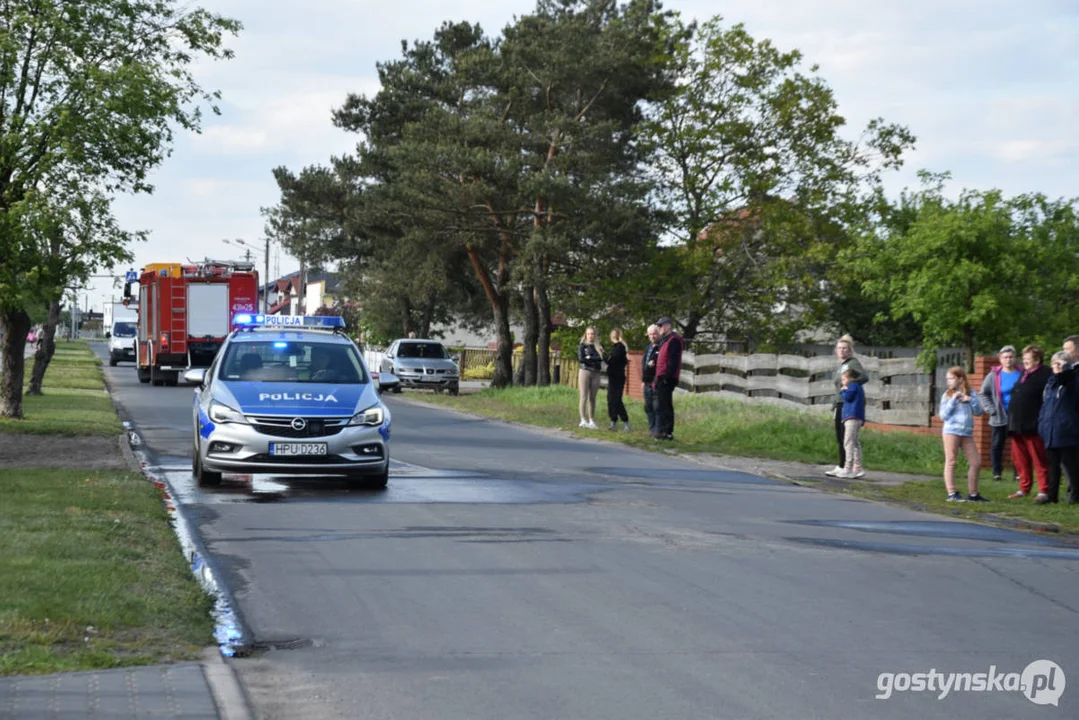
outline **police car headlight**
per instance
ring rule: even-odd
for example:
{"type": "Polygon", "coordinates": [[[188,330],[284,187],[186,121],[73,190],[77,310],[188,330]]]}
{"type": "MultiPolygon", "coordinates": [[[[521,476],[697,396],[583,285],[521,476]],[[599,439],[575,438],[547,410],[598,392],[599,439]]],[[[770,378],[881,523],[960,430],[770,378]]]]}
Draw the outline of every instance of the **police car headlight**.
{"type": "Polygon", "coordinates": [[[210,405],[209,416],[212,421],[216,423],[239,423],[248,424],[246,419],[242,413],[228,406],[213,400],[210,405]]]}
{"type": "Polygon", "coordinates": [[[385,416],[383,408],[379,406],[373,406],[360,412],[353,416],[349,424],[351,425],[372,426],[379,426],[384,422],[385,416]]]}

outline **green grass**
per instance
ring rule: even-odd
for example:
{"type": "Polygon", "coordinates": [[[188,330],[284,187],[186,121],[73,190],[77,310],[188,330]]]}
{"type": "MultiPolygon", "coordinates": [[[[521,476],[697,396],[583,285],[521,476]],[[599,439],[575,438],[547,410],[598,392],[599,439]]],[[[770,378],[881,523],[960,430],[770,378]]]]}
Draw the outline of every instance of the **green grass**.
{"type": "Polygon", "coordinates": [[[179,551],[157,489],[137,473],[46,470],[0,470],[0,635],[0,674],[34,674],[151,664],[192,659],[212,641],[211,601],[197,584],[179,551]]]}
{"type": "Polygon", "coordinates": [[[43,389],[45,394],[41,396],[24,395],[23,402],[24,420],[14,420],[0,417],[0,434],[51,434],[69,436],[85,435],[114,437],[122,432],[122,426],[109,396],[100,390],[86,390],[53,388],[46,385],[43,389]]]}
{"type": "MultiPolygon", "coordinates": [[[[468,396],[422,395],[423,400],[512,421],[569,431],[581,436],[596,437],[648,449],[667,448],[689,453],[713,453],[830,465],[835,462],[835,441],[833,419],[766,405],[751,405],[704,395],[675,395],[676,441],[660,445],[648,439],[646,420],[641,402],[625,399],[633,429],[630,433],[587,430],[578,428],[577,391],[564,385],[542,388],[489,389],[468,396]]],[[[938,513],[985,520],[995,516],[1003,520],[1018,519],[1055,524],[1063,532],[1079,533],[1079,507],[1065,504],[1035,506],[1030,498],[1016,502],[1006,499],[1016,488],[1012,482],[991,482],[990,473],[982,471],[979,488],[991,502],[964,504],[947,503],[942,479],[933,482],[913,481],[892,487],[863,483],[850,491],[870,498],[920,507],[938,513]]],[[[942,478],[943,448],[939,437],[900,432],[883,432],[866,429],[862,434],[864,456],[868,470],[901,472],[942,478]]],[[[605,396],[601,391],[596,416],[596,424],[606,428],[605,396]]],[[[959,489],[965,493],[966,463],[961,458],[956,473],[959,489]]]]}
{"type": "MultiPolygon", "coordinates": [[[[110,397],[105,393],[105,383],[100,361],[85,342],[59,343],[44,377],[41,396],[23,395],[23,420],[13,420],[0,417],[0,434],[52,434],[68,436],[90,435],[95,436],[115,436],[123,431],[110,397]]],[[[33,364],[32,358],[27,358],[24,381],[28,384],[33,364]]]]}
{"type": "MultiPolygon", "coordinates": [[[[676,441],[663,445],[684,452],[714,453],[821,464],[835,463],[836,446],[832,418],[763,405],[751,405],[704,395],[676,395],[676,441]]],[[[597,437],[596,431],[578,428],[577,391],[564,385],[542,388],[487,389],[479,393],[454,397],[447,395],[422,395],[422,399],[503,419],[547,427],[562,428],[583,436],[597,437]]],[[[877,470],[939,475],[943,464],[943,449],[939,438],[903,433],[890,433],[868,430],[861,434],[867,467],[877,470]]],[[[654,447],[655,443],[648,438],[646,419],[641,402],[625,398],[633,430],[629,433],[601,433],[602,438],[639,446],[654,447]]],[[[597,404],[596,421],[601,428],[607,426],[605,396],[602,391],[597,404]]]]}
{"type": "MultiPolygon", "coordinates": [[[[863,497],[897,502],[941,514],[976,520],[1012,519],[1054,525],[1063,533],[1079,533],[1079,506],[1069,506],[1066,502],[1064,488],[1061,488],[1061,504],[1035,505],[1031,497],[1011,501],[1007,496],[1016,489],[1012,482],[979,482],[979,493],[991,501],[986,503],[947,503],[943,480],[930,482],[910,482],[895,486],[874,486],[868,483],[852,487],[851,492],[863,497]]],[[[965,477],[957,477],[957,487],[965,496],[967,492],[965,477]]]]}

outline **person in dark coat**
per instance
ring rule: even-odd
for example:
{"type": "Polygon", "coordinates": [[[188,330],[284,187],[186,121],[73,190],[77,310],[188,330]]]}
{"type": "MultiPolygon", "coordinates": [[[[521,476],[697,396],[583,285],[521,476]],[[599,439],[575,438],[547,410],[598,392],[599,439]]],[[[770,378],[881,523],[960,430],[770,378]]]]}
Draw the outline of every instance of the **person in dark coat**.
{"type": "Polygon", "coordinates": [[[1058,502],[1062,464],[1069,483],[1067,497],[1070,504],[1079,503],[1079,391],[1069,352],[1061,351],[1053,355],[1051,362],[1052,374],[1046,382],[1038,424],[1038,429],[1046,450],[1048,470],[1048,490],[1046,499],[1037,498],[1036,503],[1058,502]]]}
{"type": "Polygon", "coordinates": [[[648,326],[647,333],[649,344],[644,350],[641,369],[642,391],[644,402],[644,410],[647,418],[649,434],[654,435],[657,429],[657,416],[655,411],[653,382],[655,377],[657,356],[660,345],[660,334],[657,326],[653,324],[648,326]]]}
{"type": "Polygon", "coordinates": [[[1037,502],[1044,503],[1049,494],[1048,469],[1044,443],[1038,432],[1039,417],[1043,402],[1043,395],[1048,380],[1052,373],[1042,362],[1045,353],[1038,345],[1029,345],[1022,350],[1023,373],[1014,388],[1009,406],[1009,434],[1012,439],[1013,462],[1019,479],[1019,490],[1008,497],[1014,499],[1024,498],[1031,493],[1036,474],[1039,490],[1037,502]]]}
{"type": "Polygon", "coordinates": [[[621,420],[626,431],[631,430],[627,411],[623,399],[626,382],[626,373],[628,365],[628,350],[620,329],[613,329],[610,334],[610,339],[612,344],[609,352],[605,353],[604,360],[607,366],[607,401],[610,424],[609,430],[613,431],[617,429],[617,422],[621,420]]]}
{"type": "Polygon", "coordinates": [[[662,335],[661,345],[657,355],[656,374],[653,384],[657,418],[657,428],[652,437],[658,440],[673,440],[673,434],[675,419],[673,404],[673,394],[679,379],[684,342],[681,336],[673,330],[673,321],[665,316],[656,323],[662,335]]]}

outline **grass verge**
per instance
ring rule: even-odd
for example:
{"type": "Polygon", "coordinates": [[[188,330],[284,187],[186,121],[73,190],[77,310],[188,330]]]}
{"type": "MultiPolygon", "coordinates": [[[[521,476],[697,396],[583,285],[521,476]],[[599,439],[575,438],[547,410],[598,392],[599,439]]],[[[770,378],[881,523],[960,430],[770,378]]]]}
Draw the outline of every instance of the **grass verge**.
{"type": "Polygon", "coordinates": [[[192,576],[178,548],[157,489],[137,473],[42,469],[0,471],[0,597],[0,674],[35,674],[129,666],[194,659],[212,641],[211,603],[192,576]]]}
{"type": "MultiPolygon", "coordinates": [[[[832,419],[765,405],[751,405],[703,395],[675,395],[676,441],[659,447],[690,453],[712,453],[829,465],[835,461],[835,439],[832,419]]],[[[487,389],[479,393],[459,396],[424,395],[423,400],[510,421],[561,429],[583,436],[596,437],[653,450],[658,446],[647,437],[646,419],[640,402],[625,399],[633,430],[627,433],[586,430],[578,427],[577,390],[563,386],[541,388],[487,389]]],[[[1011,482],[992,483],[989,472],[982,472],[979,488],[991,503],[947,503],[942,479],[934,482],[913,481],[894,486],[856,485],[849,491],[864,497],[919,507],[937,513],[981,520],[998,518],[1006,524],[1012,519],[1054,524],[1063,532],[1079,533],[1079,506],[1063,504],[1035,506],[1030,498],[1016,501],[1006,499],[1015,488],[1011,482]]],[[[910,433],[869,431],[861,433],[867,469],[941,477],[944,459],[941,438],[910,433]]],[[[606,427],[605,397],[601,392],[596,414],[598,426],[606,427]]],[[[965,492],[966,462],[961,458],[956,472],[961,492],[965,492]]]]}
{"type": "MultiPolygon", "coordinates": [[[[212,600],[200,589],[178,547],[158,490],[136,472],[0,468],[0,671],[0,675],[43,674],[131,666],[196,659],[213,640],[212,600]]],[[[17,434],[45,434],[115,438],[123,430],[105,388],[101,364],[85,342],[60,344],[43,380],[43,396],[23,396],[24,420],[0,420],[0,442],[18,443],[17,434]]]]}
{"type": "MultiPolygon", "coordinates": [[[[0,434],[51,434],[67,436],[115,436],[123,431],[111,400],[105,391],[104,377],[100,361],[85,341],[59,344],[43,380],[43,396],[23,395],[23,420],[0,419],[0,434]]],[[[25,377],[28,384],[33,361],[28,357],[25,377]]]]}

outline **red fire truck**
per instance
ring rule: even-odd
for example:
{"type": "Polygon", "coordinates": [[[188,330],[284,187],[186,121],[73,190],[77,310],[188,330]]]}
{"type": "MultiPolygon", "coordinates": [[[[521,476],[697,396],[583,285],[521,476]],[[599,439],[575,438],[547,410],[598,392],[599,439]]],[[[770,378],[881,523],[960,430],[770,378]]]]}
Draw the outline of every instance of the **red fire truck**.
{"type": "MultiPolygon", "coordinates": [[[[138,324],[135,345],[136,365],[139,381],[156,385],[176,385],[181,372],[193,367],[208,367],[232,328],[232,316],[237,313],[257,311],[258,275],[251,263],[207,261],[193,265],[166,263],[150,264],[143,268],[138,279],[138,324]]],[[[125,286],[125,296],[131,297],[131,286],[125,286]]]]}

